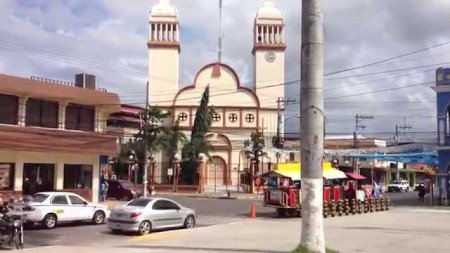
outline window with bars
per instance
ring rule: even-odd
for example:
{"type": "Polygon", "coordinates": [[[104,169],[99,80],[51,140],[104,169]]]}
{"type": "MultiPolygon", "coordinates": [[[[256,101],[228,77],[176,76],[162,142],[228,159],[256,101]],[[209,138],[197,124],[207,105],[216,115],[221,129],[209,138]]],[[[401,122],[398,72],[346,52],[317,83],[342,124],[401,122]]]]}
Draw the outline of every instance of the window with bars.
{"type": "Polygon", "coordinates": [[[17,124],[18,103],[18,97],[9,95],[1,94],[0,95],[0,124],[17,124]]]}
{"type": "Polygon", "coordinates": [[[93,131],[94,129],[95,111],[94,107],[87,106],[75,104],[68,104],[66,108],[66,117],[65,128],[72,130],[93,131]]]}
{"type": "Polygon", "coordinates": [[[28,98],[26,105],[26,126],[34,126],[50,128],[58,128],[58,104],[57,102],[28,98]]]}

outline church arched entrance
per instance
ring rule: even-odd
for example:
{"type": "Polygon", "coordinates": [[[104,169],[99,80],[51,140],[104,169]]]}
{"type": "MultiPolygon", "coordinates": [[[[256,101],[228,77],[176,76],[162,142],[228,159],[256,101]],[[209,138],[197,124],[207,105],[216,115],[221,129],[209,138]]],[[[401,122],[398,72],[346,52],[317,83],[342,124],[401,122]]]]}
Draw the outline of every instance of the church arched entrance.
{"type": "Polygon", "coordinates": [[[225,160],[221,157],[219,156],[213,156],[209,162],[208,164],[207,183],[209,185],[225,185],[226,183],[227,164],[225,160]]]}

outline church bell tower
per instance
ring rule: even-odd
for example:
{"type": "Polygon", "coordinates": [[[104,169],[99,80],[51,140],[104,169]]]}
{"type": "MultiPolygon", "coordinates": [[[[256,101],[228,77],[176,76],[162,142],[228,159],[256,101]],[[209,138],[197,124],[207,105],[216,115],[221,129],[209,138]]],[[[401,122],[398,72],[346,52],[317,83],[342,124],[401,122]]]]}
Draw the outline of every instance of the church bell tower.
{"type": "Polygon", "coordinates": [[[178,12],[176,8],[170,4],[170,0],[160,0],[158,4],[153,7],[150,13],[149,22],[149,40],[147,44],[149,51],[149,91],[148,96],[150,105],[157,105],[163,107],[167,107],[172,105],[172,101],[178,90],[179,74],[179,57],[180,49],[179,36],[180,32],[178,16],[178,12]]]}
{"type": "Polygon", "coordinates": [[[277,108],[277,98],[284,97],[285,67],[285,31],[283,15],[281,11],[276,7],[273,0],[266,0],[263,6],[259,10],[254,23],[254,46],[252,52],[254,56],[254,74],[256,93],[260,100],[261,108],[277,108]]]}

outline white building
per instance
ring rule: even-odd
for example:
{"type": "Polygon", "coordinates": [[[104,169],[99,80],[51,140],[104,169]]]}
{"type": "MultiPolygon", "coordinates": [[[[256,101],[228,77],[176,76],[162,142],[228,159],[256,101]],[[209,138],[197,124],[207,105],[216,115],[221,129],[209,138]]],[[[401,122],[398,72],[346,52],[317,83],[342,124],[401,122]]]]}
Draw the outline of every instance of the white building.
{"type": "MultiPolygon", "coordinates": [[[[253,87],[248,88],[241,85],[239,74],[233,69],[232,64],[226,64],[219,62],[206,63],[192,78],[192,85],[179,89],[179,57],[181,45],[180,40],[180,22],[177,9],[167,0],[160,0],[158,4],[152,8],[150,15],[150,32],[148,44],[149,54],[149,78],[150,86],[148,95],[150,104],[165,108],[171,111],[172,118],[168,124],[172,124],[178,119],[182,128],[189,136],[201,96],[206,86],[210,85],[210,105],[214,106],[216,112],[211,131],[207,138],[213,149],[211,153],[213,166],[209,166],[207,176],[209,185],[236,185],[239,171],[243,169],[246,159],[243,154],[244,141],[249,139],[252,132],[259,128],[266,132],[275,133],[277,128],[277,97],[284,97],[285,67],[285,26],[282,13],[272,1],[266,1],[257,13],[254,22],[253,34],[253,49],[251,53],[254,58],[254,82],[253,87]]],[[[159,168],[160,178],[167,175],[167,168],[159,168]]],[[[163,161],[168,158],[160,157],[163,161]]]]}

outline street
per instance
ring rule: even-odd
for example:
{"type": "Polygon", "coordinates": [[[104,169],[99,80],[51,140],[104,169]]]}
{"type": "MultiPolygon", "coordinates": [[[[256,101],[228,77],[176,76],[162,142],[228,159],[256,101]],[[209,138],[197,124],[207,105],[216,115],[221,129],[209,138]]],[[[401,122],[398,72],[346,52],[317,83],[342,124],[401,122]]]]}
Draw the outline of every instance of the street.
{"type": "MultiPolygon", "coordinates": [[[[96,245],[100,244],[115,245],[121,245],[139,236],[133,235],[114,235],[109,232],[105,225],[98,226],[87,224],[66,224],[51,230],[42,229],[38,227],[31,229],[25,231],[25,243],[27,248],[57,245],[96,245]]],[[[250,208],[252,203],[256,203],[256,213],[258,218],[269,219],[277,217],[272,208],[263,207],[261,200],[235,200],[204,198],[197,198],[178,196],[170,197],[183,205],[194,209],[198,212],[199,218],[197,222],[197,227],[204,227],[248,220],[250,208]]],[[[406,206],[410,208],[424,206],[424,204],[418,202],[417,192],[409,192],[407,193],[386,193],[391,199],[395,207],[406,206]]]]}

